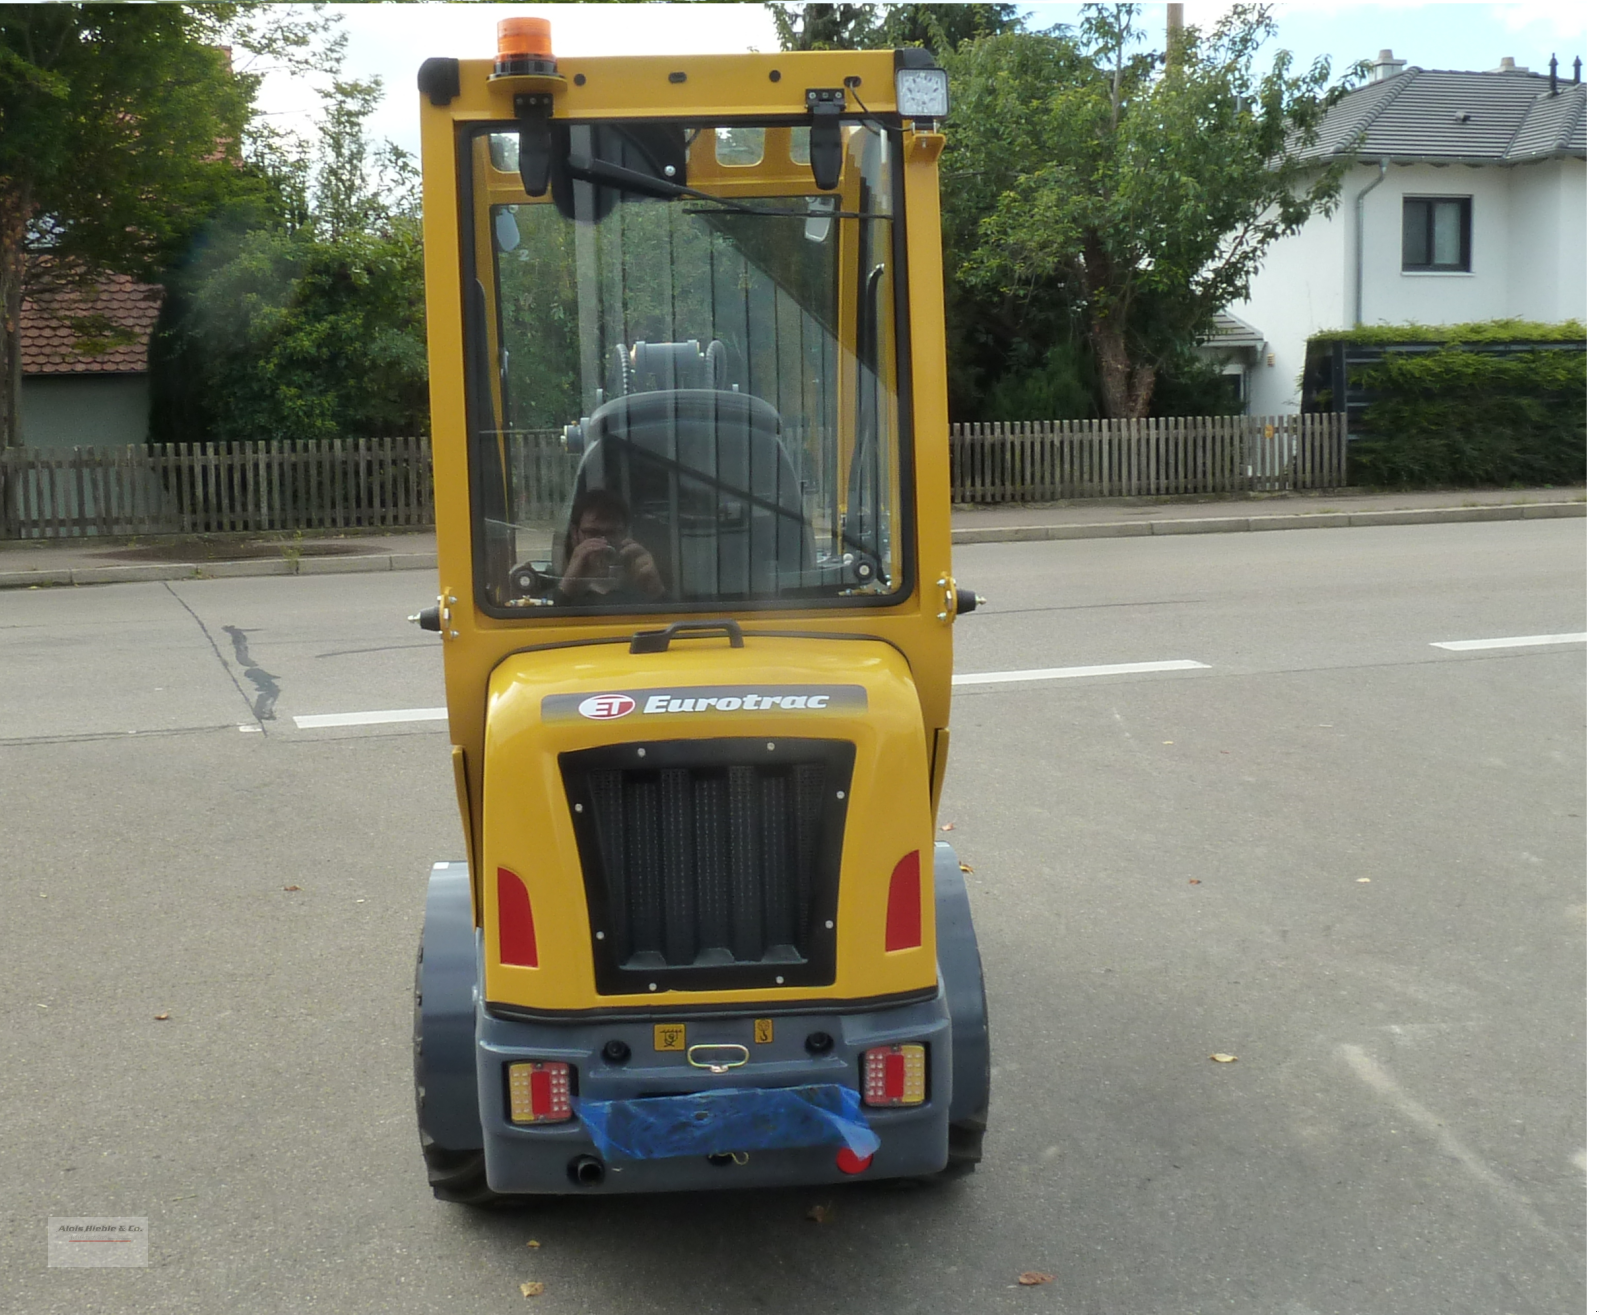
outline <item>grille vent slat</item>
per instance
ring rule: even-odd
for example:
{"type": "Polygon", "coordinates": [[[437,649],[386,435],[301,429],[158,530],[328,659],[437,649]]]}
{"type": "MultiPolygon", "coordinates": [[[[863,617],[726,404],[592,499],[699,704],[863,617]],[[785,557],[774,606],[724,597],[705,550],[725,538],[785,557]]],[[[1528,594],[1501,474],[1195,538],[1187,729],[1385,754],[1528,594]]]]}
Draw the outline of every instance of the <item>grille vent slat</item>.
{"type": "Polygon", "coordinates": [[[573,814],[596,939],[594,950],[597,980],[602,990],[640,989],[623,983],[629,973],[647,974],[654,985],[731,986],[750,981],[832,981],[833,932],[844,809],[842,798],[855,752],[847,741],[710,740],[651,744],[649,767],[636,761],[639,749],[621,746],[561,755],[568,796],[578,805],[573,814]]]}
{"type": "Polygon", "coordinates": [[[690,773],[684,769],[671,769],[661,773],[660,789],[663,848],[663,897],[664,953],[668,964],[679,965],[693,963],[696,951],[696,912],[693,784],[690,773]]]}
{"type": "MultiPolygon", "coordinates": [[[[596,816],[596,828],[602,853],[602,867],[610,906],[619,910],[628,909],[624,839],[627,832],[623,803],[623,777],[619,770],[599,770],[590,774],[590,792],[596,816]]],[[[635,951],[628,919],[619,917],[608,930],[613,939],[614,952],[620,961],[628,961],[635,951]]]]}
{"type": "MultiPolygon", "coordinates": [[[[726,782],[702,775],[694,780],[695,804],[695,833],[698,879],[696,886],[698,944],[709,947],[730,947],[729,851],[720,839],[726,833],[728,816],[726,782]]],[[[727,956],[732,961],[731,949],[727,956]]]]}
{"type": "Polygon", "coordinates": [[[757,804],[755,773],[752,767],[734,766],[728,772],[730,826],[729,832],[730,904],[733,957],[738,960],[753,961],[760,958],[762,949],[759,822],[756,812],[757,804]]]}
{"type": "Polygon", "coordinates": [[[663,949],[663,911],[661,861],[661,837],[658,821],[660,810],[659,788],[656,783],[635,778],[627,781],[625,788],[627,809],[626,862],[629,919],[635,956],[660,956],[663,949]]]}
{"type": "Polygon", "coordinates": [[[788,777],[761,776],[758,785],[758,821],[761,849],[762,900],[767,943],[774,947],[795,947],[797,940],[793,909],[794,901],[793,852],[789,842],[788,777]]]}

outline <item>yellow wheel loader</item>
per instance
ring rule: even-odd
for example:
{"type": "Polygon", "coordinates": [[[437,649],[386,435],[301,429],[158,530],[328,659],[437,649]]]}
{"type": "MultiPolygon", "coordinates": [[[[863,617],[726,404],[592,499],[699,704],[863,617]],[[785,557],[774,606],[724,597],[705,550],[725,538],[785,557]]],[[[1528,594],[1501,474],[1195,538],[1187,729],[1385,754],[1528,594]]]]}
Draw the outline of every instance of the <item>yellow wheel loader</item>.
{"type": "Polygon", "coordinates": [[[420,69],[427,309],[440,593],[418,622],[440,633],[466,860],[433,866],[416,984],[415,1089],[424,1160],[436,1196],[471,1205],[527,1194],[659,1191],[924,1176],[969,1169],[980,1159],[988,1098],[988,1036],[982,973],[959,863],[934,832],[947,746],[954,618],[977,601],[952,579],[938,183],[946,77],[924,50],[557,60],[542,19],[503,22],[494,59],[429,58],[420,69]]]}

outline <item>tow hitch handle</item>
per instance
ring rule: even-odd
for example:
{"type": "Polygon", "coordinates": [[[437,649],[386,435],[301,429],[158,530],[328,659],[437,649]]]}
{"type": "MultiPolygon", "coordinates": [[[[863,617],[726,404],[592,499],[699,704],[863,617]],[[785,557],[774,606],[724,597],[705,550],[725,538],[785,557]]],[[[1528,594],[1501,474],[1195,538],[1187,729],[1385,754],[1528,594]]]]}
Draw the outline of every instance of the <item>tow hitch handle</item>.
{"type": "Polygon", "coordinates": [[[633,634],[630,646],[630,654],[650,654],[666,652],[674,639],[712,636],[725,633],[732,648],[744,648],[744,636],[738,623],[730,619],[691,620],[674,623],[660,630],[643,630],[633,634]]]}

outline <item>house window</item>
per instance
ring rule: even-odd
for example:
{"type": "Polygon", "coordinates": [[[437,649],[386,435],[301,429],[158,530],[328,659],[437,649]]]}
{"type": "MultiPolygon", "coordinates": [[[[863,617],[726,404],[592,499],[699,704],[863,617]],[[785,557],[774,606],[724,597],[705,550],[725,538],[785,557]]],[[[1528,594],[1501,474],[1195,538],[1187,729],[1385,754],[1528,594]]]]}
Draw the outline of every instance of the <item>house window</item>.
{"type": "Polygon", "coordinates": [[[1471,197],[1405,197],[1403,204],[1403,240],[1402,267],[1404,271],[1471,271],[1471,197]]]}

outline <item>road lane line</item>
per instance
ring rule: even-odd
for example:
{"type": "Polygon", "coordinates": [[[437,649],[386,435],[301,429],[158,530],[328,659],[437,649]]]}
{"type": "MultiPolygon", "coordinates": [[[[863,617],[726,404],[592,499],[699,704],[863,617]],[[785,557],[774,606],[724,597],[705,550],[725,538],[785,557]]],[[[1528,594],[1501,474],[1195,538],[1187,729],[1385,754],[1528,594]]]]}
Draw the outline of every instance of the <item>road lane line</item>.
{"type": "Polygon", "coordinates": [[[1346,1061],[1357,1076],[1436,1144],[1442,1152],[1489,1189],[1522,1220],[1558,1244],[1568,1259],[1574,1259],[1567,1238],[1550,1225],[1526,1197],[1456,1137],[1442,1119],[1407,1093],[1391,1075],[1359,1046],[1344,1043],[1340,1048],[1346,1061]]]}
{"type": "MultiPolygon", "coordinates": [[[[1077,677],[1185,670],[1210,669],[1206,664],[1190,660],[1168,661],[965,674],[953,676],[953,684],[1004,683],[1072,678],[1077,677]]],[[[447,708],[423,708],[349,713],[297,715],[293,719],[298,730],[345,726],[383,724],[447,719],[447,708]]]]}
{"type": "Polygon", "coordinates": [[[297,729],[307,729],[346,726],[446,720],[448,715],[446,708],[440,707],[297,716],[293,718],[297,729]]]}
{"type": "Polygon", "coordinates": [[[1586,631],[1578,633],[1538,635],[1488,639],[1434,642],[1429,645],[1452,651],[1465,651],[1572,643],[1584,643],[1587,639],[1586,631]]]}
{"type": "Polygon", "coordinates": [[[1173,671],[1210,669],[1209,665],[1191,660],[1164,661],[959,674],[952,677],[953,685],[1000,683],[1066,679],[1079,677],[1173,671]]]}

